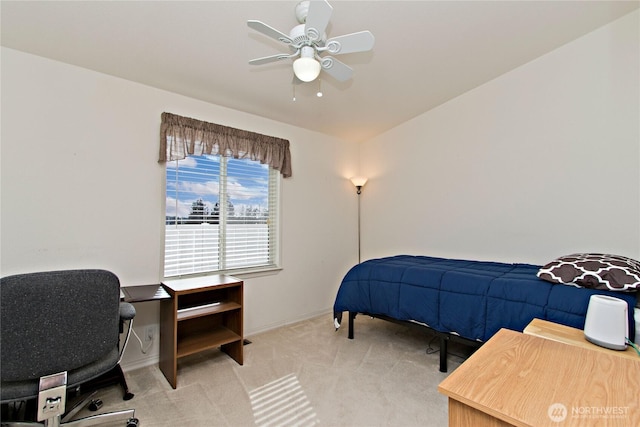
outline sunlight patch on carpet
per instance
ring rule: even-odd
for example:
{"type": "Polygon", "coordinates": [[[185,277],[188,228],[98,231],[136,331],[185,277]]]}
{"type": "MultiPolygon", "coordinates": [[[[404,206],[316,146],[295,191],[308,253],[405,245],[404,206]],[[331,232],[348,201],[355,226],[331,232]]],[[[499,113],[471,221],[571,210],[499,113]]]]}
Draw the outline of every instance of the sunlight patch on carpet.
{"type": "Polygon", "coordinates": [[[249,393],[255,421],[256,425],[261,427],[274,426],[313,426],[319,423],[317,416],[303,390],[295,374],[290,374],[253,390],[249,393]]]}

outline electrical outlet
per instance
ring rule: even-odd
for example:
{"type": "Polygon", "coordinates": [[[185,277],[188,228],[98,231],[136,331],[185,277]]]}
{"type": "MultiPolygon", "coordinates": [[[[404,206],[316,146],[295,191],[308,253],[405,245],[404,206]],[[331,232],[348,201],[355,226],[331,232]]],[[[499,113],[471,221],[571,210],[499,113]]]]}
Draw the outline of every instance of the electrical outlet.
{"type": "Polygon", "coordinates": [[[150,342],[154,340],[156,333],[156,326],[154,325],[149,325],[145,327],[144,338],[144,342],[150,342]]]}

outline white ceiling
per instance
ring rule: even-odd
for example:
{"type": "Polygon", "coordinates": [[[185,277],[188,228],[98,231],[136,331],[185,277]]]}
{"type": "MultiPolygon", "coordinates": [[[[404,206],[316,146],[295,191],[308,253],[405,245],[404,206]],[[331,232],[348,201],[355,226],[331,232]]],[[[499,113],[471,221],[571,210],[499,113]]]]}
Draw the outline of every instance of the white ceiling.
{"type": "Polygon", "coordinates": [[[2,45],[141,83],[352,141],[366,140],[385,131],[638,8],[640,1],[329,1],[334,10],[327,34],[331,37],[367,29],[375,35],[376,43],[372,52],[343,55],[338,58],[354,69],[354,78],[343,84],[321,74],[323,98],[316,98],[317,81],[296,88],[297,101],[292,101],[292,69],[289,60],[261,66],[249,66],[248,60],[287,51],[285,46],[247,27],[247,19],[259,20],[287,34],[297,23],[294,11],[297,1],[4,1],[0,3],[2,45]]]}

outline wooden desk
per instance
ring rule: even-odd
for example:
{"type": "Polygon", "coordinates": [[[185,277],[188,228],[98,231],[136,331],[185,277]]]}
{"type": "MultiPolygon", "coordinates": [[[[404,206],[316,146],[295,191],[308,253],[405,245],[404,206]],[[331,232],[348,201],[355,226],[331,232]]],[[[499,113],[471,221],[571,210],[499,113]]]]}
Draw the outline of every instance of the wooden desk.
{"type": "Polygon", "coordinates": [[[524,330],[523,333],[572,345],[592,350],[599,351],[619,356],[628,358],[633,360],[640,361],[640,357],[632,347],[628,346],[625,351],[614,350],[596,345],[588,341],[584,336],[584,331],[579,329],[574,328],[548,321],[536,318],[531,321],[524,330]]]}
{"type": "Polygon", "coordinates": [[[438,390],[449,397],[449,426],[634,426],[640,425],[640,362],[599,351],[594,351],[534,336],[502,329],[439,385],[438,390]],[[552,417],[565,417],[562,422],[553,421],[552,417]]]}
{"type": "Polygon", "coordinates": [[[166,291],[162,285],[163,284],[152,284],[148,285],[141,285],[121,287],[121,298],[126,302],[134,303],[139,302],[153,301],[165,299],[170,299],[171,297],[166,291]]]}
{"type": "Polygon", "coordinates": [[[239,364],[243,365],[243,281],[231,276],[221,275],[212,275],[163,282],[163,286],[171,297],[160,301],[160,356],[159,367],[173,388],[177,388],[177,360],[182,357],[213,348],[219,347],[239,364]]]}

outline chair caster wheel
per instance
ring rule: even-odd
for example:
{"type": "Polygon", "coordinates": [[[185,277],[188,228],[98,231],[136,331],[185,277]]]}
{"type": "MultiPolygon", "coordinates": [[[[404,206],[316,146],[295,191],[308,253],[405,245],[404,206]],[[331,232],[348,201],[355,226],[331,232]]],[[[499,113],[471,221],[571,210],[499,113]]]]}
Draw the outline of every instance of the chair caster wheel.
{"type": "Polygon", "coordinates": [[[139,419],[137,418],[130,418],[127,422],[127,426],[125,427],[138,427],[139,425],[139,419]]]}
{"type": "Polygon", "coordinates": [[[94,399],[89,403],[88,408],[91,411],[96,411],[100,409],[103,405],[103,401],[100,399],[94,399]]]}

